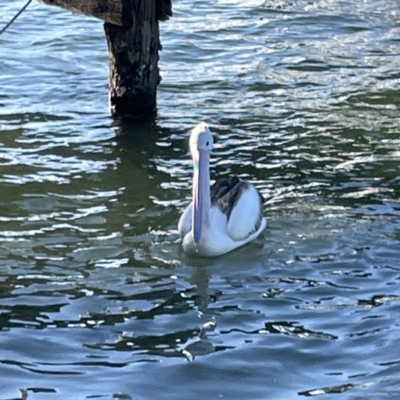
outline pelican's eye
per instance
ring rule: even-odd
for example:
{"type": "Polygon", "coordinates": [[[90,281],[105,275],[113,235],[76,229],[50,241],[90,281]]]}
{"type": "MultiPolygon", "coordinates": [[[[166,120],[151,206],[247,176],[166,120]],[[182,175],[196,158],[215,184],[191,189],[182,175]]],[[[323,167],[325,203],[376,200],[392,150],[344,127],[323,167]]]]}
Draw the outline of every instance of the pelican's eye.
{"type": "Polygon", "coordinates": [[[207,141],[206,144],[206,146],[209,146],[209,141],[207,141]]]}

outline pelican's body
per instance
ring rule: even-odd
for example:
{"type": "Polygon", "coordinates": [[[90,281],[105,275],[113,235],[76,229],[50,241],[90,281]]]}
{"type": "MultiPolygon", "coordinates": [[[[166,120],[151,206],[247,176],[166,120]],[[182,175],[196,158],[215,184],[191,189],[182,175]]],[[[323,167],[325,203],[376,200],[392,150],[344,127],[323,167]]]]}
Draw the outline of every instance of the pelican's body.
{"type": "Polygon", "coordinates": [[[180,218],[178,229],[183,239],[183,248],[185,252],[208,257],[217,256],[231,251],[255,239],[265,228],[267,223],[262,214],[263,210],[263,199],[261,195],[253,185],[240,179],[235,176],[226,180],[219,180],[210,188],[209,160],[213,142],[212,134],[206,123],[201,123],[193,129],[190,139],[190,147],[194,164],[193,199],[180,218]]]}

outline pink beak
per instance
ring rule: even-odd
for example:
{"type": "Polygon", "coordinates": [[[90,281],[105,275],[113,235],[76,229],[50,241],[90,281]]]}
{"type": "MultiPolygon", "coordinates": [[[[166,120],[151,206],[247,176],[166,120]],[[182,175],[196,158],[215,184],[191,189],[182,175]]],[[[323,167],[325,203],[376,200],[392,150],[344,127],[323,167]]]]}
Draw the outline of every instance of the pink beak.
{"type": "Polygon", "coordinates": [[[195,244],[199,243],[201,239],[202,230],[204,215],[204,195],[206,192],[206,186],[208,183],[208,177],[207,177],[209,166],[209,159],[210,155],[207,150],[199,150],[199,156],[198,163],[195,167],[193,190],[193,204],[192,227],[192,231],[195,244]]]}

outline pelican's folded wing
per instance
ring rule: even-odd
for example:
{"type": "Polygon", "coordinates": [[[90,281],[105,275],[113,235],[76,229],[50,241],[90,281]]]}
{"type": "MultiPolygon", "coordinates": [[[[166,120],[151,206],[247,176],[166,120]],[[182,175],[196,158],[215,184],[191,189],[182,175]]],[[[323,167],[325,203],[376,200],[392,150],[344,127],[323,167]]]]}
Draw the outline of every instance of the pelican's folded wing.
{"type": "Polygon", "coordinates": [[[244,240],[259,229],[263,218],[263,203],[262,198],[256,188],[252,185],[243,181],[236,197],[236,199],[229,216],[227,230],[232,239],[237,240],[244,240]]]}
{"type": "Polygon", "coordinates": [[[261,225],[263,217],[263,198],[256,188],[252,184],[240,180],[236,175],[231,178],[218,180],[211,189],[211,196],[212,204],[217,205],[222,212],[226,215],[228,220],[227,227],[227,232],[232,239],[237,241],[244,240],[259,229],[261,225]]]}

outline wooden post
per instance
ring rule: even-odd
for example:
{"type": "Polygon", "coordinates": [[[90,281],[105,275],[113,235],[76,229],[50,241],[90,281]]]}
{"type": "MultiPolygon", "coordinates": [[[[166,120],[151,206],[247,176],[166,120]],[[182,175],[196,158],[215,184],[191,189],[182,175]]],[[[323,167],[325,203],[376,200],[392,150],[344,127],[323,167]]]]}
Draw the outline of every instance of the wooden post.
{"type": "Polygon", "coordinates": [[[158,52],[161,48],[160,43],[158,23],[156,19],[155,2],[147,0],[139,0],[134,2],[132,16],[132,26],[128,28],[118,26],[108,23],[104,25],[110,57],[110,73],[109,78],[110,92],[109,97],[112,115],[132,117],[153,115],[156,108],[156,91],[160,80],[158,64],[159,57],[158,52]]]}
{"type": "Polygon", "coordinates": [[[129,10],[122,8],[127,7],[128,3],[122,0],[40,0],[49,5],[53,5],[61,7],[74,12],[78,12],[98,18],[117,25],[123,25],[122,18],[123,15],[129,14],[129,10]]]}
{"type": "Polygon", "coordinates": [[[159,34],[159,20],[165,20],[172,15],[171,0],[41,0],[47,4],[56,5],[74,11],[97,17],[106,21],[104,26],[110,57],[110,71],[109,78],[110,92],[109,96],[111,111],[114,116],[140,118],[154,115],[156,110],[156,99],[157,87],[161,80],[158,65],[159,56],[158,51],[162,49],[159,34]]]}

